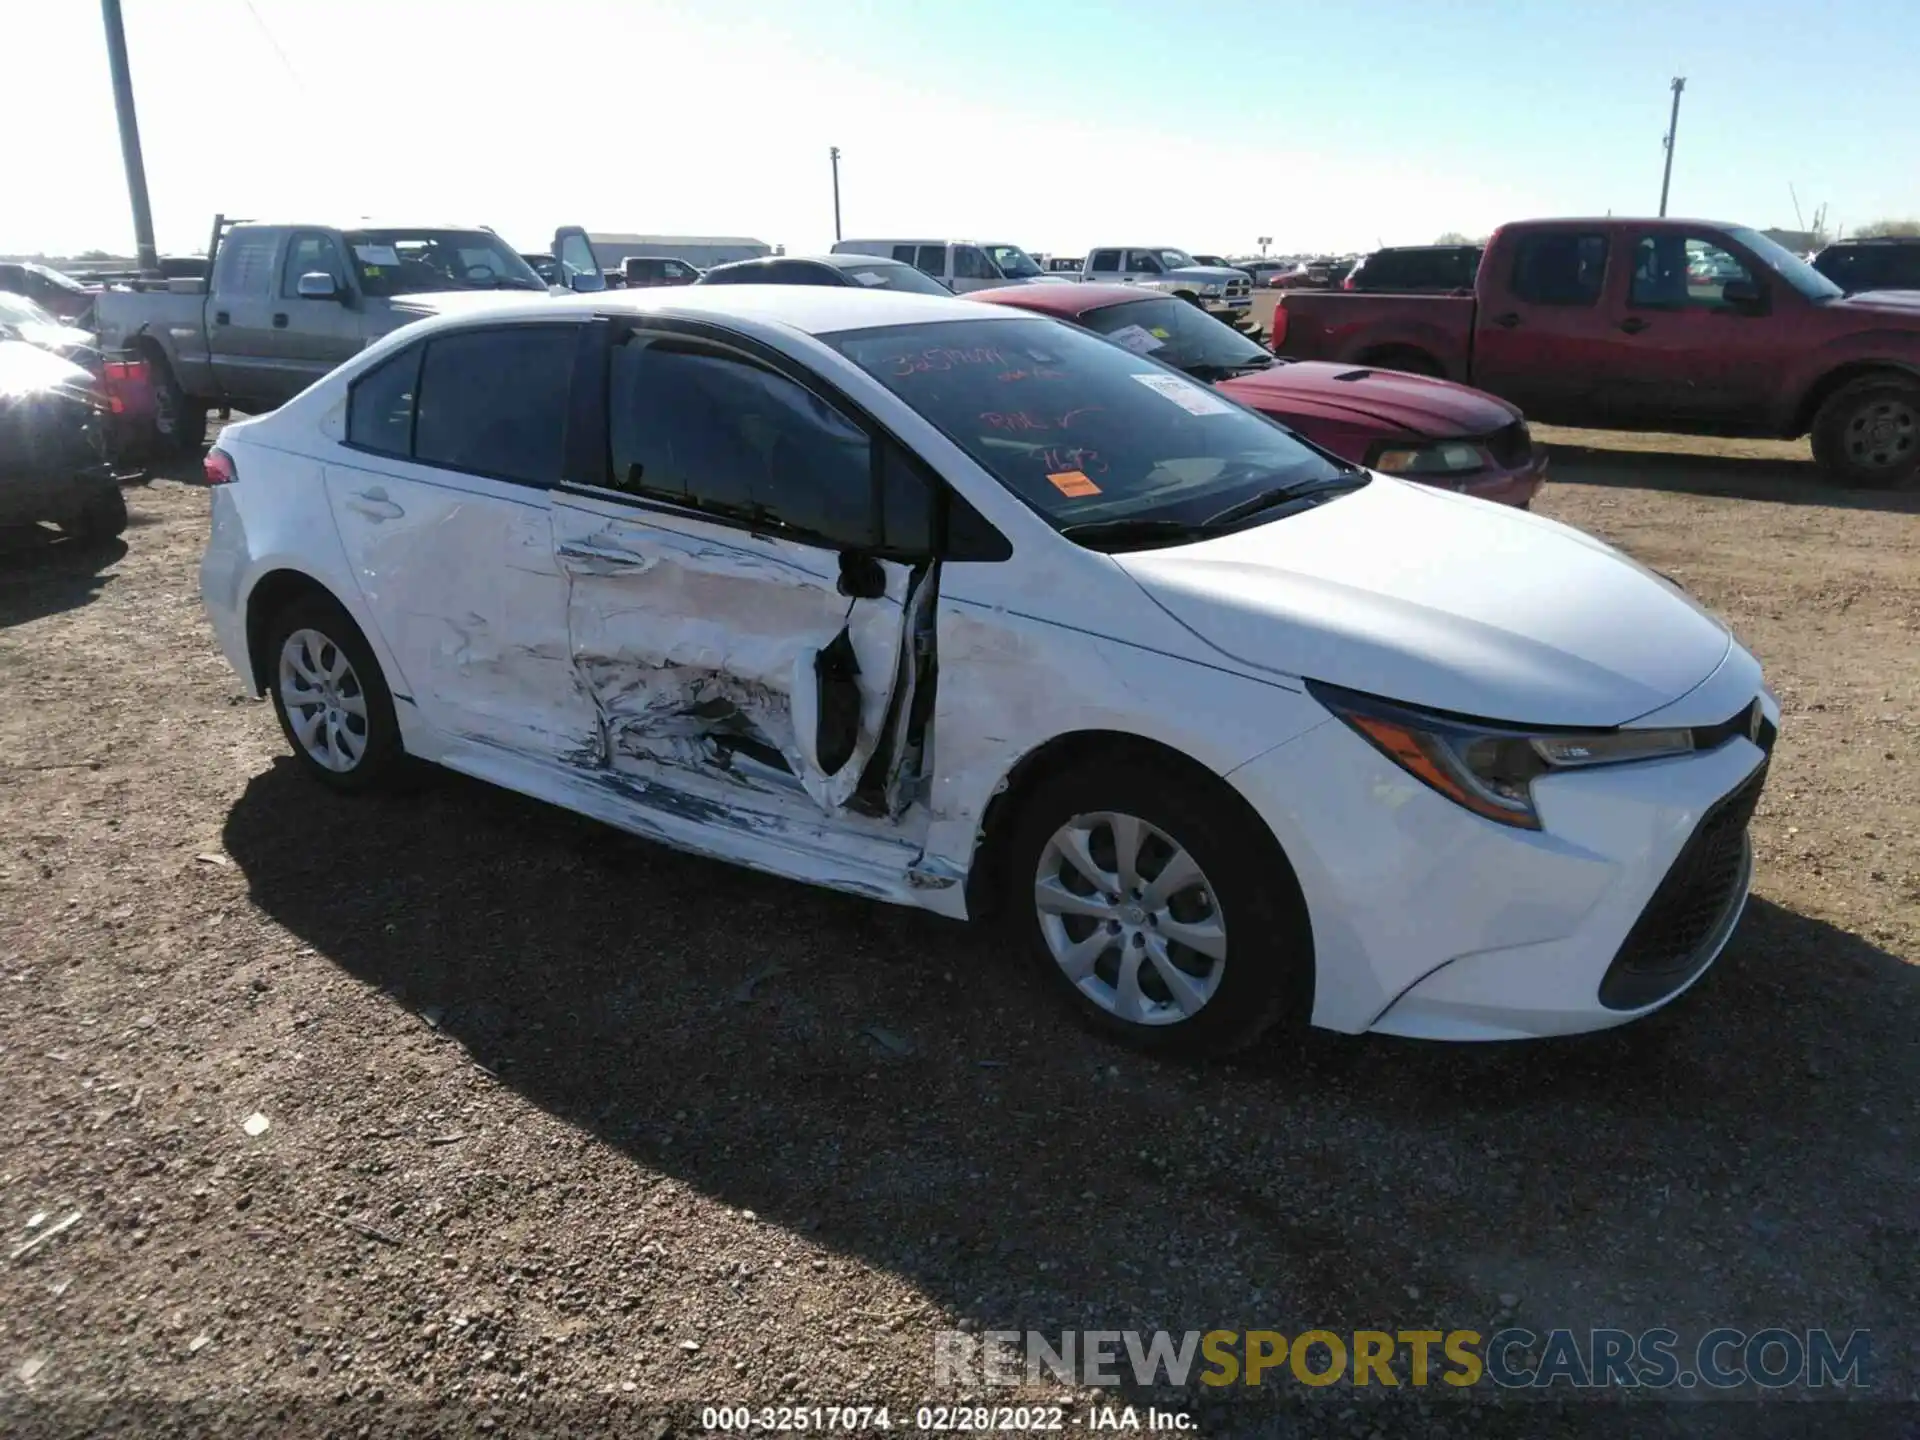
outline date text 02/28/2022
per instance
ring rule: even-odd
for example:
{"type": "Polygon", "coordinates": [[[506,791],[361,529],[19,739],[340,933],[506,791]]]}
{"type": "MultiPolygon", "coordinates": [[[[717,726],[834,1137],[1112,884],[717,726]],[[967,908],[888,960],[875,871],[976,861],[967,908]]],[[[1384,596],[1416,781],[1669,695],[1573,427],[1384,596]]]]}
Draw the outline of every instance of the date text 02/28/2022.
{"type": "Polygon", "coordinates": [[[988,1406],[984,1405],[925,1405],[896,1421],[888,1407],[858,1406],[712,1406],[702,1409],[702,1428],[709,1433],[792,1432],[890,1432],[897,1429],[922,1433],[977,1433],[1060,1432],[1065,1430],[1178,1432],[1192,1429],[1192,1418],[1182,1412],[1130,1406],[1095,1406],[1082,1414],[1057,1405],[988,1406]]]}

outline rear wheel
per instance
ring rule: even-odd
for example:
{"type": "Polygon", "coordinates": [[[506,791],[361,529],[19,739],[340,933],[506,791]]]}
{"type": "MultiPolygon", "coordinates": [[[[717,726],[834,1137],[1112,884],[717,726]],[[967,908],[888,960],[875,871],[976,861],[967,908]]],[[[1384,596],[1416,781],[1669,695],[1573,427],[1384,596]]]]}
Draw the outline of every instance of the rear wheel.
{"type": "Polygon", "coordinates": [[[194,401],[185,394],[167,361],[157,354],[148,356],[154,391],[154,429],[161,452],[186,456],[197,454],[205,439],[208,417],[208,406],[194,401]]]}
{"type": "Polygon", "coordinates": [[[348,793],[385,787],[394,779],[405,758],[390,693],[367,641],[346,611],[328,595],[312,594],[290,601],[271,622],[264,655],[272,702],[284,732],[303,770],[330,788],[348,793]]]}
{"type": "Polygon", "coordinates": [[[1840,388],[1822,406],[1813,425],[1811,440],[1815,459],[1830,476],[1846,485],[1863,488],[1893,488],[1910,484],[1920,469],[1920,383],[1892,375],[1863,377],[1840,388]]]}
{"type": "Polygon", "coordinates": [[[1435,378],[1444,378],[1441,368],[1433,358],[1421,351],[1406,349],[1396,349],[1372,353],[1364,357],[1362,363],[1368,366],[1435,378]]]}
{"type": "Polygon", "coordinates": [[[1278,1019],[1306,1024],[1313,1000],[1312,939],[1296,883],[1270,837],[1231,795],[1208,794],[1191,781],[1131,756],[1091,761],[1043,783],[1022,811],[1006,856],[1007,917],[1056,988],[1087,1024],[1144,1050],[1192,1056],[1229,1054],[1253,1042],[1278,1019]]]}

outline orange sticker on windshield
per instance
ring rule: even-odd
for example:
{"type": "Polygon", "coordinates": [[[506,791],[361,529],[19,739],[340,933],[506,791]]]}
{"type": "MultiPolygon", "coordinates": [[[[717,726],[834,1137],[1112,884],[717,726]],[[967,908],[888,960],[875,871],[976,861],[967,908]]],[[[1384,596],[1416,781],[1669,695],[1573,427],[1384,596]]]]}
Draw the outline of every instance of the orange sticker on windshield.
{"type": "Polygon", "coordinates": [[[1077,470],[1049,473],[1047,479],[1064,495],[1075,498],[1100,494],[1100,489],[1084,472],[1077,470]]]}

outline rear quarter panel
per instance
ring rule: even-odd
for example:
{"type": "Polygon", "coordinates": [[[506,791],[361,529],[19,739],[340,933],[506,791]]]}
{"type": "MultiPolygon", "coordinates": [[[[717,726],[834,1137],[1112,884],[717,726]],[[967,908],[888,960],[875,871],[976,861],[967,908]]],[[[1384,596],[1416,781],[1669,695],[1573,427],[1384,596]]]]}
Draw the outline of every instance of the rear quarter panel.
{"type": "Polygon", "coordinates": [[[165,290],[132,291],[108,289],[95,298],[95,314],[102,350],[111,351],[131,349],[148,340],[164,355],[183,389],[191,396],[217,397],[217,389],[211,372],[205,328],[207,297],[205,293],[176,293],[165,290]]]}

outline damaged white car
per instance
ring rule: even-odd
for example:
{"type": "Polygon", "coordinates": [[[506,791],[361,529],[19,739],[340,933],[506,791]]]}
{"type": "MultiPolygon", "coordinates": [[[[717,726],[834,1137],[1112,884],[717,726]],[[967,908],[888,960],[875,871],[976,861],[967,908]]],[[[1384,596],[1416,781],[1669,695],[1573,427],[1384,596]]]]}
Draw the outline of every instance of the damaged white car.
{"type": "Polygon", "coordinates": [[[1173,369],[1057,321],[960,300],[812,287],[717,287],[463,305],[387,336],[270,416],[229,426],[206,462],[214,500],[202,591],[223,650],[250,687],[269,693],[301,765],[339,791],[377,786],[408,757],[445,765],[672,845],[790,878],[959,917],[999,914],[1067,1000],[1100,1027],[1145,1046],[1200,1054],[1243,1046],[1276,1020],[1455,1040],[1543,1036],[1618,1024],[1666,1003],[1703,973],[1734,930],[1751,880],[1746,834],[1780,713],[1752,657],[1678,589],[1594,540],[1542,518],[1352,469],[1173,369]]]}

